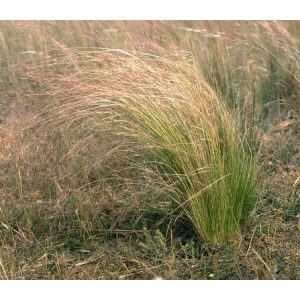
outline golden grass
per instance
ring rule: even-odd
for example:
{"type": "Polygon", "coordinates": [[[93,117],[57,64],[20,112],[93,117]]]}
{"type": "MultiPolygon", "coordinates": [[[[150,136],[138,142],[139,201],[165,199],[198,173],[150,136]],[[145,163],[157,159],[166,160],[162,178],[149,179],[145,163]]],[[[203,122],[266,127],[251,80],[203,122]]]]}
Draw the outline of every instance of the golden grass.
{"type": "Polygon", "coordinates": [[[299,120],[299,22],[216,22],[212,21],[136,22],[0,22],[0,127],[0,176],[2,239],[0,276],[4,278],[51,276],[58,278],[75,277],[76,268],[84,268],[87,278],[149,277],[157,275],[166,278],[206,278],[211,267],[216,278],[279,278],[300,276],[295,266],[299,207],[297,159],[299,120]],[[106,253],[108,267],[100,266],[96,248],[106,253]],[[119,256],[114,256],[110,243],[120,243],[119,256]],[[187,274],[182,274],[182,257],[193,257],[185,262],[187,274]],[[80,251],[91,251],[90,259],[82,259],[80,251]],[[259,172],[259,184],[256,189],[258,163],[265,172],[259,172]],[[127,251],[119,235],[126,236],[127,251]],[[278,274],[276,264],[285,271],[278,274]]]}

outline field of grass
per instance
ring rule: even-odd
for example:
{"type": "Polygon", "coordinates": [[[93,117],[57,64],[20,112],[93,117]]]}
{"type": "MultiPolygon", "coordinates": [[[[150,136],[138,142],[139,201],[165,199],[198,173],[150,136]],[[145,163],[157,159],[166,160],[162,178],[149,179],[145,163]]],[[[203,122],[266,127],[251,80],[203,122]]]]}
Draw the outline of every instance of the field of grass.
{"type": "Polygon", "coordinates": [[[0,21],[0,279],[262,279],[300,279],[300,21],[41,21],[0,21]]]}

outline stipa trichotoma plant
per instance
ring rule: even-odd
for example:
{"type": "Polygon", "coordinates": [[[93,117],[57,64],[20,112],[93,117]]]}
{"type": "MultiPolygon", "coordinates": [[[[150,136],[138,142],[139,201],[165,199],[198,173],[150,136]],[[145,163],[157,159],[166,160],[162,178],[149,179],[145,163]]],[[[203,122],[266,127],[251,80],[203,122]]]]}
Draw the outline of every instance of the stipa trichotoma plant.
{"type": "MultiPolygon", "coordinates": [[[[142,157],[144,172],[150,171],[167,186],[168,195],[174,204],[174,212],[182,211],[190,221],[199,238],[214,244],[221,244],[229,241],[238,230],[256,202],[255,187],[256,178],[255,161],[246,143],[239,134],[233,117],[206,82],[191,56],[182,54],[172,55],[163,50],[158,56],[114,50],[98,51],[79,53],[80,60],[88,62],[78,72],[76,82],[73,91],[78,99],[67,109],[72,110],[74,120],[87,117],[94,118],[98,127],[109,127],[116,133],[116,137],[122,136],[122,152],[127,153],[134,153],[134,157],[142,157]]],[[[64,93],[73,93],[64,76],[61,81],[68,86],[64,93]]],[[[133,162],[140,168],[142,164],[133,162]]],[[[65,115],[66,110],[65,106],[62,110],[65,115]]],[[[66,99],[72,98],[64,95],[66,99]]]]}

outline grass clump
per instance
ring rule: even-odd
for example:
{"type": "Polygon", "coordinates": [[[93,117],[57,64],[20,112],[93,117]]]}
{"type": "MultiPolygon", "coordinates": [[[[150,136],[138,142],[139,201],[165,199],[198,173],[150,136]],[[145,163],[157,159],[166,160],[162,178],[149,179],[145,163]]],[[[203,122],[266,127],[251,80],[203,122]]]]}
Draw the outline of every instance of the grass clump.
{"type": "Polygon", "coordinates": [[[191,222],[197,235],[203,240],[215,244],[222,244],[229,241],[237,231],[253,207],[255,200],[255,170],[253,159],[235,129],[234,121],[214,93],[204,81],[198,71],[188,64],[179,66],[175,62],[166,67],[172,69],[175,84],[182,93],[173,97],[172,90],[162,97],[163,101],[155,101],[151,96],[131,101],[121,102],[130,111],[134,121],[133,126],[137,135],[137,142],[145,146],[150,153],[149,166],[153,172],[167,184],[169,193],[175,205],[175,210],[181,209],[191,222]],[[192,73],[186,68],[193,68],[192,73]]]}
{"type": "Polygon", "coordinates": [[[78,80],[83,86],[76,86],[76,90],[85,91],[71,118],[77,119],[81,116],[88,117],[97,116],[100,124],[109,123],[117,136],[123,136],[120,149],[132,159],[134,167],[142,170],[158,180],[174,204],[174,212],[182,212],[190,221],[199,239],[215,244],[222,244],[228,242],[238,230],[255,204],[255,165],[254,160],[245,142],[237,131],[235,120],[207,83],[191,57],[183,57],[180,53],[176,56],[165,52],[158,56],[122,51],[106,50],[93,55],[93,59],[104,65],[103,70],[88,68],[80,71],[78,80]],[[97,79],[92,75],[97,73],[97,79]],[[87,78],[94,79],[87,82],[87,78]]]}

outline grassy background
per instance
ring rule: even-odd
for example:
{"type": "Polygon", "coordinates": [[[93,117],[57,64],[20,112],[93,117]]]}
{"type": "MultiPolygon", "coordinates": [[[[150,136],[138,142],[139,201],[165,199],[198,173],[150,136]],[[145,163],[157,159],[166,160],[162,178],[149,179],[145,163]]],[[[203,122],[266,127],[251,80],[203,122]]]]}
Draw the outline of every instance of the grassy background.
{"type": "Polygon", "coordinates": [[[147,22],[57,22],[16,22],[0,22],[0,253],[0,275],[1,279],[42,278],[71,279],[125,279],[161,277],[167,279],[300,279],[299,225],[300,197],[300,152],[299,125],[300,89],[299,22],[217,22],[213,21],[147,22]],[[97,60],[100,49],[113,49],[142,52],[159,57],[171,54],[193,60],[207,81],[235,119],[238,128],[258,157],[263,174],[259,182],[259,202],[242,231],[229,245],[215,246],[199,241],[189,224],[175,214],[162,186],[149,174],[132,167],[130,160],[125,160],[122,151],[122,142],[126,137],[119,136],[117,131],[105,130],[106,123],[98,121],[102,114],[89,114],[83,118],[81,114],[85,99],[90,99],[104,83],[99,81],[98,68],[103,73],[111,64],[109,57],[104,61],[97,60]]]}

